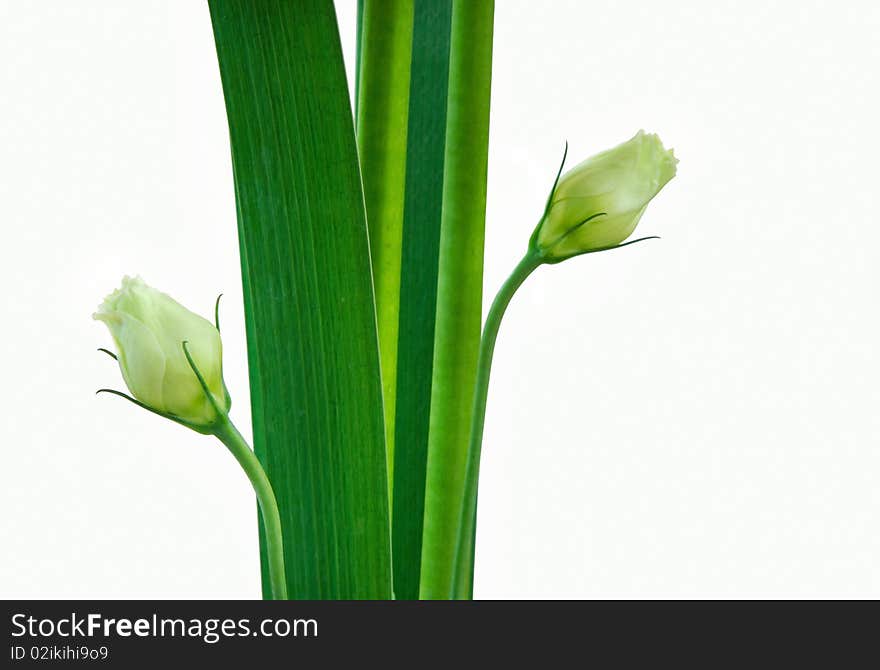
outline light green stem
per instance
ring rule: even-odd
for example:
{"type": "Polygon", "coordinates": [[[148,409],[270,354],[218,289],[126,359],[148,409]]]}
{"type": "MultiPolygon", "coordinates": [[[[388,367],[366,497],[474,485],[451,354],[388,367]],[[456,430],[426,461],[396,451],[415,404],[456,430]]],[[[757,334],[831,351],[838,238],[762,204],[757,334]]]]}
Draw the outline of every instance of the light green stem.
{"type": "Polygon", "coordinates": [[[464,490],[455,553],[453,576],[450,592],[450,599],[462,598],[462,592],[467,592],[468,569],[475,544],[476,510],[480,458],[490,375],[493,355],[500,324],[506,309],[516,291],[530,274],[544,262],[537,253],[530,249],[499,290],[488,312],[480,343],[477,373],[474,389],[471,431],[468,448],[464,490]]]}
{"type": "Polygon", "coordinates": [[[275,496],[267,475],[255,454],[241,434],[226,417],[214,431],[214,435],[226,446],[241,466],[251,483],[256,494],[263,521],[266,543],[271,591],[273,600],[287,600],[287,588],[284,564],[282,534],[280,515],[275,496]]]}

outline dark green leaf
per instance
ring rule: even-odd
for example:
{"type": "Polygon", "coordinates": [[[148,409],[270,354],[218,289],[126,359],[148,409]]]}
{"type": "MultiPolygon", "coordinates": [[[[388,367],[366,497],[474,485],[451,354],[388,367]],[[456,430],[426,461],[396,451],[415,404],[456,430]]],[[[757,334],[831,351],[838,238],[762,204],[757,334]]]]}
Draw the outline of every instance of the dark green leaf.
{"type": "Polygon", "coordinates": [[[236,192],[247,327],[255,449],[271,480],[281,510],[287,578],[291,598],[387,598],[391,596],[388,503],[379,362],[367,234],[351,110],[332,0],[209,0],[228,115],[236,192]]]}
{"type": "Polygon", "coordinates": [[[432,380],[440,239],[446,143],[446,121],[452,0],[421,0],[415,3],[410,84],[405,192],[400,281],[400,305],[398,337],[392,528],[393,536],[395,593],[398,598],[415,599],[419,593],[432,380]]]}

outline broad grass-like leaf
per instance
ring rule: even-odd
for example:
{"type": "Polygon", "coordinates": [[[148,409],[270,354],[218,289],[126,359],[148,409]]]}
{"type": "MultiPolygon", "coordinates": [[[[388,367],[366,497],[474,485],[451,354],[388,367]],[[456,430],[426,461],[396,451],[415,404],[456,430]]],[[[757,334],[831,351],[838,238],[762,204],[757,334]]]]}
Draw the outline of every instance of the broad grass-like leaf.
{"type": "Polygon", "coordinates": [[[332,0],[209,0],[228,116],[236,191],[247,328],[255,449],[273,484],[281,511],[287,579],[291,598],[391,598],[390,540],[380,374],[368,241],[353,124],[332,0]]]}

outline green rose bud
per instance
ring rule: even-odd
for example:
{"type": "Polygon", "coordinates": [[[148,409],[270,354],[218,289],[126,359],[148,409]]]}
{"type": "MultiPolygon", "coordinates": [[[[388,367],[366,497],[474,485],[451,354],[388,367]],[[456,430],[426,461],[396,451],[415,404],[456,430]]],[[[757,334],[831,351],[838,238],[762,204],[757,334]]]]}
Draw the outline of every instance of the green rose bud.
{"type": "Polygon", "coordinates": [[[677,160],[671,150],[666,150],[658,136],[639,131],[632,139],[616,147],[589,158],[562,176],[551,194],[545,212],[532,237],[531,246],[546,262],[557,262],[573,256],[616,246],[631,235],[650,201],[676,173],[677,160]]]}
{"type": "Polygon", "coordinates": [[[121,288],[108,296],[93,317],[107,325],[118,348],[118,361],[126,384],[134,397],[149,409],[197,428],[208,428],[220,419],[217,409],[228,413],[230,401],[223,379],[221,338],[217,326],[185,308],[169,296],[149,286],[139,278],[124,277],[121,288]],[[187,358],[187,351],[214,399],[212,404],[187,358]]]}

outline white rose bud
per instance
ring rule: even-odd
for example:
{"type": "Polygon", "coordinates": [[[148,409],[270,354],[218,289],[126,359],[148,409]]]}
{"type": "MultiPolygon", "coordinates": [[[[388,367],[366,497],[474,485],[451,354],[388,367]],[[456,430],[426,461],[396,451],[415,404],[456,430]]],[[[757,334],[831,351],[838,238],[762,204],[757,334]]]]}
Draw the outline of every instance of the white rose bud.
{"type": "Polygon", "coordinates": [[[220,419],[214,404],[223,412],[228,412],[230,403],[222,375],[222,346],[219,332],[215,325],[184,307],[169,296],[149,286],[139,278],[124,277],[121,288],[108,296],[93,317],[107,324],[118,349],[118,360],[124,380],[135,399],[153,411],[178,419],[194,427],[208,428],[220,419]],[[183,346],[184,341],[191,357],[213,398],[214,405],[209,399],[187,358],[183,346]]]}
{"type": "Polygon", "coordinates": [[[632,139],[616,147],[589,158],[560,177],[552,193],[543,217],[532,237],[531,245],[546,262],[557,262],[573,256],[616,246],[631,235],[650,201],[676,173],[677,160],[671,150],[666,150],[658,136],[639,131],[632,139]]]}

